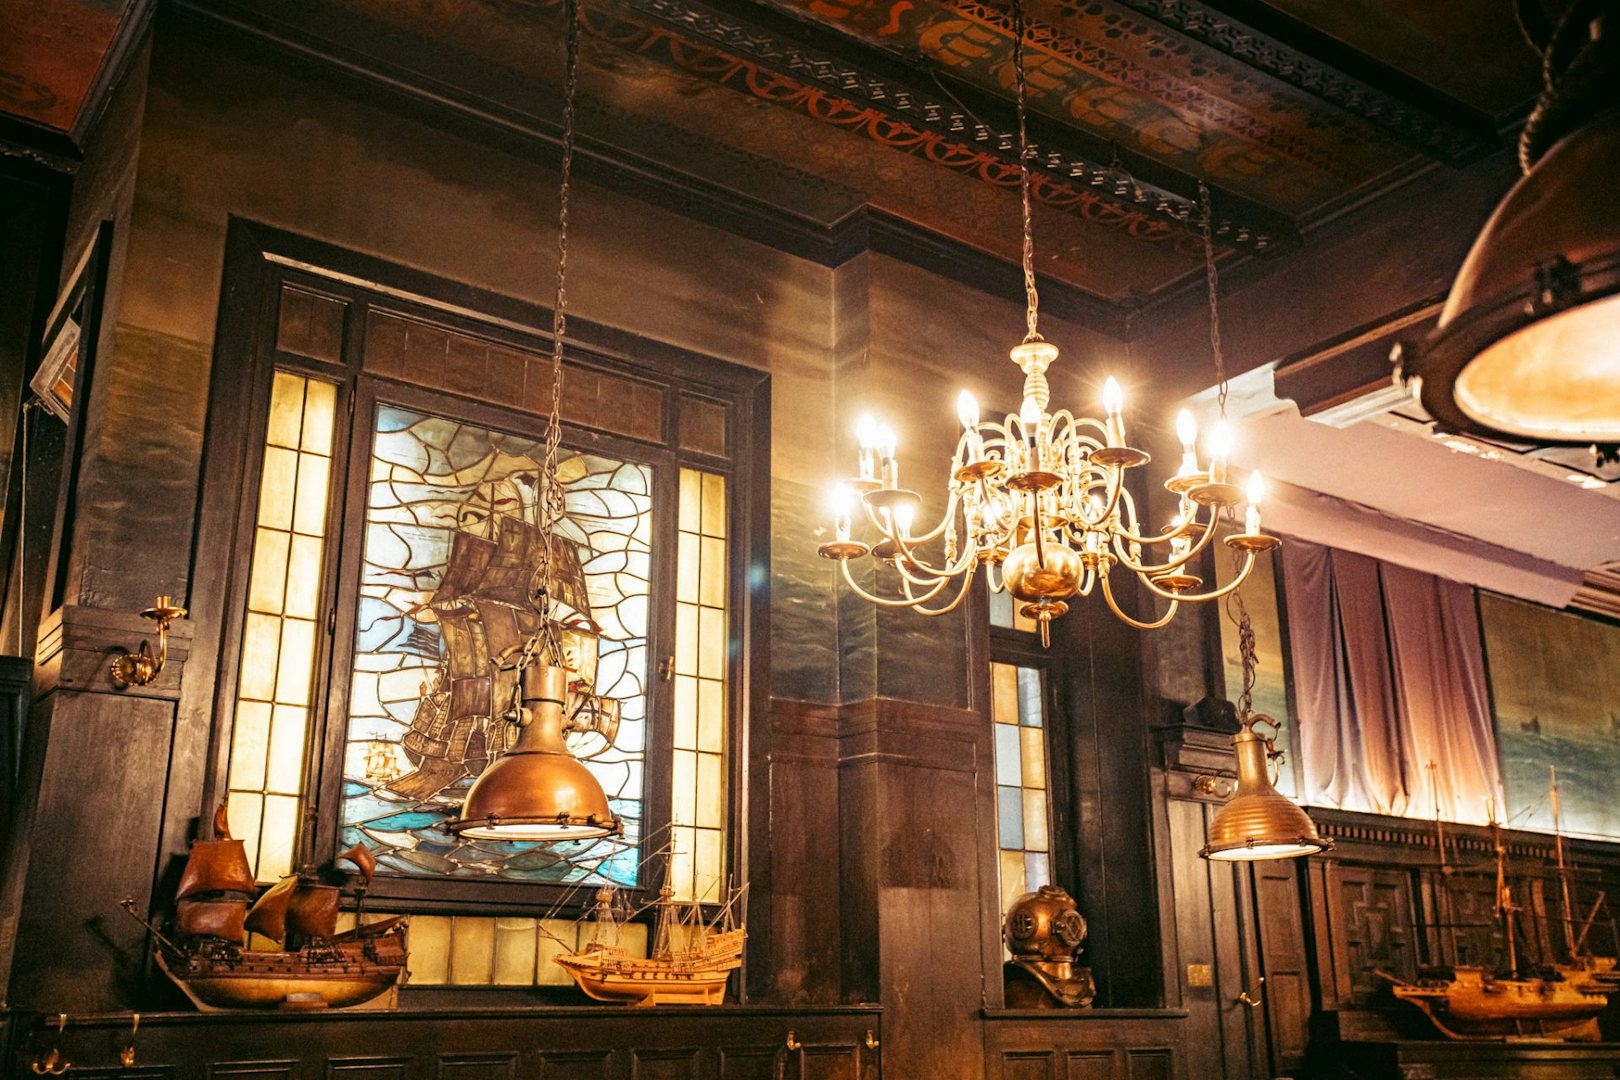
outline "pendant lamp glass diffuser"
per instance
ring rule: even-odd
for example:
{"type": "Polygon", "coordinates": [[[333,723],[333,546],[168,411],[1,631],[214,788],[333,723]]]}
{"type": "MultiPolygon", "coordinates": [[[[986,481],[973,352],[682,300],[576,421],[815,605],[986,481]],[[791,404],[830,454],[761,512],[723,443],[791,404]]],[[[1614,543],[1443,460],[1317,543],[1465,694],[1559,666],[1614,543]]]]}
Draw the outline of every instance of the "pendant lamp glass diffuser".
{"type": "Polygon", "coordinates": [[[553,324],[551,403],[545,437],[542,498],[539,509],[540,555],[535,581],[540,627],[517,660],[521,690],[516,719],[520,729],[515,743],[478,777],[464,800],[459,819],[446,823],[452,835],[477,839],[554,842],[595,838],[622,833],[622,822],[613,813],[604,789],[590,770],[569,752],[564,742],[568,678],[552,592],[551,557],[553,528],[566,510],[558,467],[563,346],[566,327],[566,279],[569,193],[575,134],[575,106],[578,77],[579,25],[576,0],[564,0],[566,68],[558,224],[558,259],[553,324]]]}

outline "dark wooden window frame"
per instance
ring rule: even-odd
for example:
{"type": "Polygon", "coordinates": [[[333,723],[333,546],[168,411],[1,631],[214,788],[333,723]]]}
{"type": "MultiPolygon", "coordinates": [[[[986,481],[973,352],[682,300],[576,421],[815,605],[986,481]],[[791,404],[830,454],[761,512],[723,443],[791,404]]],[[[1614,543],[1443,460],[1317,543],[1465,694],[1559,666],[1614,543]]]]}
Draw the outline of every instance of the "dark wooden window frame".
{"type": "MultiPolygon", "coordinates": [[[[311,752],[306,753],[305,803],[319,807],[311,849],[323,862],[336,848],[348,687],[372,426],[376,402],[393,403],[484,426],[540,437],[545,417],[361,371],[368,304],[541,355],[550,351],[551,312],[543,308],[239,219],[231,220],[204,453],[204,479],[192,579],[192,620],[214,631],[199,633],[190,663],[216,675],[210,689],[190,695],[182,715],[210,724],[196,814],[204,821],[225,789],[265,424],[274,369],[324,378],[339,385],[322,591],[327,637],[318,643],[318,667],[310,711],[311,752]],[[342,363],[333,363],[279,352],[274,344],[282,284],[346,302],[342,363]]],[[[664,391],[662,446],[565,423],[563,445],[648,463],[655,469],[654,530],[643,839],[653,838],[669,815],[669,775],[655,763],[669,752],[672,686],[657,677],[658,659],[673,652],[675,495],[682,465],[728,476],[729,588],[728,870],[742,880],[748,878],[748,804],[759,796],[747,786],[749,756],[764,752],[749,743],[750,719],[764,716],[768,690],[768,601],[769,513],[769,378],[767,374],[573,317],[569,320],[568,365],[658,384],[664,391]],[[678,449],[676,444],[681,394],[729,406],[728,459],[678,449]]],[[[379,876],[370,895],[373,908],[442,913],[537,914],[560,899],[565,887],[553,884],[379,876]]],[[[653,860],[646,867],[639,890],[657,889],[662,871],[653,860]]]]}

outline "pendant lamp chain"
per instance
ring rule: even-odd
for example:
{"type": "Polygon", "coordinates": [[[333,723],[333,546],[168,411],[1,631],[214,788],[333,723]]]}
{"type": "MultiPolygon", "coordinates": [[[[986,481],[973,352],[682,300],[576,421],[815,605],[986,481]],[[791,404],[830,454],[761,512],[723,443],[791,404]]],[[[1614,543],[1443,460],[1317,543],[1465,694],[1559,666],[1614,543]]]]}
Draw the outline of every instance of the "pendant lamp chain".
{"type": "Polygon", "coordinates": [[[1025,26],[1023,0],[1013,0],[1013,61],[1015,80],[1018,135],[1018,153],[1022,215],[1022,265],[1027,303],[1026,308],[1026,343],[1043,340],[1038,330],[1038,295],[1034,269],[1034,260],[1031,191],[1032,179],[1030,165],[1032,153],[1027,134],[1027,104],[1028,90],[1025,60],[1025,26]]]}
{"type": "Polygon", "coordinates": [[[1201,178],[1198,184],[1202,215],[1202,237],[1209,312],[1210,340],[1217,381],[1217,399],[1219,415],[1223,421],[1226,417],[1226,405],[1229,389],[1224,363],[1218,308],[1218,272],[1216,264],[1212,230],[1212,205],[1210,191],[1201,178]]]}
{"type": "Polygon", "coordinates": [[[544,440],[542,495],[539,517],[540,549],[535,592],[541,615],[541,627],[525,650],[525,660],[538,651],[547,662],[561,664],[562,654],[551,613],[552,545],[555,527],[565,513],[565,491],[559,479],[560,415],[567,300],[566,281],[571,178],[575,144],[580,30],[577,0],[564,0],[565,34],[565,71],[557,234],[557,263],[554,300],[550,406],[544,440]]]}

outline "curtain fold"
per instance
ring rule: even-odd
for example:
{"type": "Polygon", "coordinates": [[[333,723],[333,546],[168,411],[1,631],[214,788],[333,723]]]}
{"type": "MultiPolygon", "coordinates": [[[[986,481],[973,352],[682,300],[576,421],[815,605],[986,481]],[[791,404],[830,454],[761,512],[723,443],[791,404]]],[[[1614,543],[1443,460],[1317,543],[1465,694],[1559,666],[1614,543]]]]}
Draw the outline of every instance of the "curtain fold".
{"type": "Polygon", "coordinates": [[[1468,586],[1337,549],[1291,539],[1284,550],[1283,573],[1305,799],[1310,804],[1395,816],[1433,816],[1438,786],[1440,811],[1448,820],[1483,821],[1485,796],[1499,792],[1499,772],[1473,590],[1468,586]],[[1437,776],[1426,770],[1429,761],[1437,763],[1437,776]]]}

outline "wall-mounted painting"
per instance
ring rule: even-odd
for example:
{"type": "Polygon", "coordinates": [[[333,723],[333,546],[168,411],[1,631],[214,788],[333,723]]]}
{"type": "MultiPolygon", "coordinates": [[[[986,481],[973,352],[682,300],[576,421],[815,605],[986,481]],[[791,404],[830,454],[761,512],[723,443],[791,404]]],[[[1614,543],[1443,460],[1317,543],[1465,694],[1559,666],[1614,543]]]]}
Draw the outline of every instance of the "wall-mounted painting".
{"type": "Polygon", "coordinates": [[[1608,839],[1620,839],[1620,798],[1616,798],[1616,777],[1620,775],[1620,626],[1484,592],[1480,593],[1480,607],[1505,792],[1507,821],[1512,827],[1552,831],[1553,820],[1549,788],[1549,767],[1556,766],[1564,832],[1608,839]]]}

